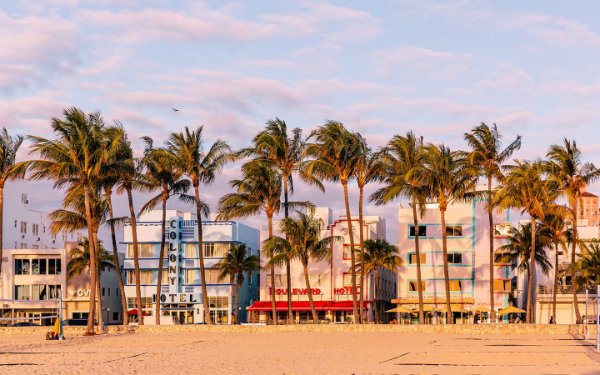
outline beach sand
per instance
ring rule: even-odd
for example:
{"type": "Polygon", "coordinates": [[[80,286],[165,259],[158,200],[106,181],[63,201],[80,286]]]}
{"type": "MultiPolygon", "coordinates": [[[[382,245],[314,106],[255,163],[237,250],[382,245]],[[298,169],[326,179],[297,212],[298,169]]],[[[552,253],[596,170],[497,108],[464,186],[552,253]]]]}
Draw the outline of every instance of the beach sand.
{"type": "Polygon", "coordinates": [[[470,335],[372,332],[291,332],[272,333],[168,332],[164,333],[113,334],[91,337],[68,337],[66,341],[47,341],[39,334],[0,336],[0,374],[238,374],[485,374],[600,374],[600,355],[593,352],[592,341],[577,340],[572,335],[470,335]]]}

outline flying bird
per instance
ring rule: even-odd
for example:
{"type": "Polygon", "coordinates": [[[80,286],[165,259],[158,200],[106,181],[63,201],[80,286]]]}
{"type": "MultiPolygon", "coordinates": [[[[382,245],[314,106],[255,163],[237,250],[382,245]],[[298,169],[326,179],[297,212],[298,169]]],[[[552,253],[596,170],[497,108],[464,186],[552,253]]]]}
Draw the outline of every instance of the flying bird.
{"type": "Polygon", "coordinates": [[[180,110],[173,107],[172,106],[172,110],[175,112],[179,112],[180,110]]]}

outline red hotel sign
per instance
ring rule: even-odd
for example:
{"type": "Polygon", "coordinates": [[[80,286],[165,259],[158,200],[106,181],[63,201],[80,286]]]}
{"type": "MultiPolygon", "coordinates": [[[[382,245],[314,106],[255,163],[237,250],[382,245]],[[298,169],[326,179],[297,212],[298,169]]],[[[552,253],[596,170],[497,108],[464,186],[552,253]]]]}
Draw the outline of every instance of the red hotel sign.
{"type": "MultiPolygon", "coordinates": [[[[352,294],[352,287],[343,287],[339,288],[334,288],[334,295],[345,295],[352,294]]],[[[292,295],[308,295],[308,288],[292,288],[292,295]]],[[[288,295],[288,289],[286,288],[275,288],[275,295],[288,295]]],[[[323,295],[321,289],[317,288],[311,288],[312,295],[323,295]]],[[[272,293],[272,288],[269,288],[269,294],[272,293]]]]}

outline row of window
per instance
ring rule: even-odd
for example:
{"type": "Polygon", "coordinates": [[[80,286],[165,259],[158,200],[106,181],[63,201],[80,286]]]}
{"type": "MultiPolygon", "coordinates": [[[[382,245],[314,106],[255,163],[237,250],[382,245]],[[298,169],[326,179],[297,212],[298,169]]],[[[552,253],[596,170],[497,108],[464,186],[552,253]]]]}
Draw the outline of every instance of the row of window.
{"type": "MultiPolygon", "coordinates": [[[[231,243],[225,242],[222,243],[218,242],[209,242],[207,243],[203,243],[203,256],[206,258],[221,258],[226,256],[231,247],[231,243]]],[[[159,258],[159,253],[160,245],[154,244],[138,244],[138,253],[139,258],[159,258]]],[[[187,244],[183,244],[184,248],[184,256],[187,258],[199,258],[198,248],[198,244],[185,243],[187,244]]],[[[134,255],[134,248],[133,244],[127,244],[127,256],[132,259],[134,255]]],[[[168,250],[166,247],[164,254],[166,259],[168,255],[168,250]]]]}
{"type": "MultiPolygon", "coordinates": [[[[494,279],[494,290],[498,291],[511,292],[511,280],[494,279]]],[[[449,287],[451,292],[459,292],[463,290],[463,284],[461,280],[449,280],[449,287]]],[[[417,292],[417,288],[418,284],[417,281],[409,281],[409,292],[417,292]]],[[[422,281],[421,286],[422,284],[422,291],[426,292],[428,291],[426,287],[426,281],[422,281]]]]}
{"type": "MultiPolygon", "coordinates": [[[[447,256],[447,260],[449,264],[463,264],[463,254],[461,253],[448,253],[447,256]]],[[[409,256],[409,264],[417,264],[417,258],[415,253],[410,253],[409,256]]],[[[425,253],[420,253],[419,256],[421,265],[426,264],[427,264],[427,254],[425,253]]]]}
{"type": "MultiPolygon", "coordinates": [[[[434,226],[418,225],[418,233],[419,237],[436,236],[441,236],[441,226],[434,226]]],[[[458,237],[463,236],[463,225],[447,225],[446,228],[446,235],[451,236],[458,237]]],[[[414,237],[416,232],[415,231],[415,226],[410,224],[409,229],[409,236],[414,237]]]]}
{"type": "MultiPolygon", "coordinates": [[[[206,284],[230,284],[229,277],[219,281],[220,270],[207,268],[209,269],[205,269],[206,284]]],[[[200,270],[194,269],[185,269],[183,274],[184,280],[184,284],[191,285],[201,285],[200,270]]],[[[140,284],[151,285],[156,284],[158,276],[158,270],[140,270],[140,284]]],[[[133,270],[126,270],[127,284],[129,285],[135,285],[135,275],[133,270]]],[[[163,269],[161,285],[168,285],[168,273],[167,269],[163,269]]]]}
{"type": "Polygon", "coordinates": [[[15,285],[14,290],[14,300],[23,300],[40,301],[54,299],[58,299],[61,289],[61,285],[15,285]]]}
{"type": "Polygon", "coordinates": [[[50,258],[28,259],[21,259],[17,258],[19,259],[15,259],[15,275],[60,275],[62,270],[61,268],[62,266],[60,258],[50,258]]]}
{"type": "MultiPolygon", "coordinates": [[[[309,274],[309,281],[312,289],[313,288],[325,286],[329,276],[325,274],[309,274]]],[[[284,274],[275,274],[275,288],[287,288],[287,276],[284,274]]],[[[271,288],[272,284],[270,274],[267,278],[267,287],[271,288]]],[[[304,277],[302,277],[302,281],[304,281],[304,277]]]]}

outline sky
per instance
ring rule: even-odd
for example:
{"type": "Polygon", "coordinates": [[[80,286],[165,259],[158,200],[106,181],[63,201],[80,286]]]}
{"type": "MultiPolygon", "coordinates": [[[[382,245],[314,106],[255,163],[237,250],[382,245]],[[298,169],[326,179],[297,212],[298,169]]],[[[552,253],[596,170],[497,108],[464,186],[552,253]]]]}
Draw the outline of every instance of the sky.
{"type": "MultiPolygon", "coordinates": [[[[0,124],[14,134],[51,137],[50,121],[70,105],[88,112],[100,111],[107,122],[122,121],[138,152],[142,147],[140,136],[150,136],[160,145],[172,131],[203,125],[207,144],[221,137],[234,148],[246,147],[267,120],[277,117],[308,132],[330,119],[343,122],[348,129],[362,133],[373,149],[383,146],[394,135],[412,130],[432,143],[444,143],[454,149],[466,148],[463,134],[482,122],[497,124],[507,143],[518,134],[523,137],[522,149],[513,156],[525,159],[543,157],[550,145],[574,137],[587,160],[600,163],[600,148],[595,123],[600,117],[600,25],[595,21],[600,9],[598,1],[486,1],[426,1],[412,0],[346,1],[266,1],[236,2],[210,1],[48,0],[43,2],[14,0],[0,3],[0,124]]],[[[343,199],[339,185],[327,184],[325,193],[299,185],[293,198],[332,207],[337,215],[343,215],[343,199]]],[[[62,196],[48,183],[20,183],[35,192],[32,201],[45,210],[59,207],[62,196]]],[[[204,193],[214,212],[219,197],[230,190],[227,182],[239,175],[238,165],[230,165],[204,193]]],[[[383,207],[367,206],[364,214],[386,216],[389,240],[396,240],[398,201],[383,207]]],[[[125,199],[117,200],[117,213],[126,214],[125,199]]],[[[259,217],[246,221],[255,226],[263,225],[264,218],[259,217]]],[[[351,203],[356,211],[357,189],[352,189],[351,203]]],[[[24,146],[19,158],[28,157],[24,146]]],[[[137,206],[147,197],[137,196],[137,206]]],[[[367,195],[377,187],[369,186],[367,195]]]]}

